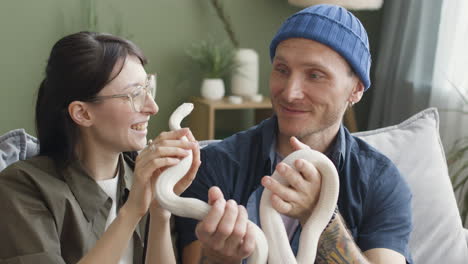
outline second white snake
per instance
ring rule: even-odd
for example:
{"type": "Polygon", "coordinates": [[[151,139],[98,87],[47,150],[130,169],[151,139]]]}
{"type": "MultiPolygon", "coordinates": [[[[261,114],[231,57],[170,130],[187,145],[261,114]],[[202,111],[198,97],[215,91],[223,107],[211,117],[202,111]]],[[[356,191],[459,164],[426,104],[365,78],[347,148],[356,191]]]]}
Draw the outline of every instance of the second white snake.
{"type": "MultiPolygon", "coordinates": [[[[339,179],[334,165],[326,156],[319,152],[308,149],[303,149],[292,153],[282,161],[293,167],[293,162],[297,159],[301,158],[313,163],[322,176],[321,190],[316,208],[312,213],[302,230],[297,258],[297,263],[291,249],[281,216],[271,206],[271,192],[265,189],[262,195],[260,206],[260,216],[261,224],[267,238],[259,227],[252,223],[255,227],[256,247],[253,253],[248,259],[248,263],[263,264],[268,263],[272,264],[295,263],[305,264],[314,262],[319,238],[331,218],[338,199],[339,179]]],[[[201,220],[208,214],[210,207],[207,203],[197,199],[180,197],[173,192],[173,188],[179,180],[183,178],[190,168],[192,163],[192,153],[175,166],[168,168],[159,176],[155,187],[156,198],[162,206],[176,215],[201,220]]],[[[178,107],[171,116],[169,120],[169,126],[171,130],[180,129],[180,123],[193,109],[193,104],[185,103],[178,107]]],[[[275,171],[271,177],[285,184],[284,180],[275,171]]]]}

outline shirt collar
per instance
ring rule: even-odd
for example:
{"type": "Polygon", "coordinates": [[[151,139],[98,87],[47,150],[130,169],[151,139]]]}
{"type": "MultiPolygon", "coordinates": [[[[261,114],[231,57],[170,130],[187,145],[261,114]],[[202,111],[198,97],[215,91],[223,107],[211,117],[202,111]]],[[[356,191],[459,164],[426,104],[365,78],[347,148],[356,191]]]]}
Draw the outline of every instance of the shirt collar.
{"type": "MultiPolygon", "coordinates": [[[[64,178],[71,191],[74,195],[84,214],[87,220],[90,221],[95,217],[98,212],[104,205],[109,198],[107,195],[99,186],[79,160],[76,160],[66,167],[63,172],[64,178]]],[[[124,194],[129,192],[124,189],[130,189],[131,183],[131,171],[128,166],[123,160],[122,154],[119,158],[119,180],[118,195],[119,199],[126,195],[124,194]]],[[[120,200],[119,201],[119,206],[122,204],[120,200]]]]}
{"type": "MultiPolygon", "coordinates": [[[[278,123],[276,115],[274,115],[265,121],[262,130],[262,136],[263,160],[269,160],[271,165],[273,167],[275,162],[276,142],[276,137],[278,133],[278,123]]],[[[330,159],[338,170],[341,170],[344,164],[345,157],[346,153],[346,144],[345,129],[343,125],[340,125],[340,127],[334,142],[325,153],[330,159]]],[[[274,168],[272,167],[270,171],[274,171],[274,168]]]]}
{"type": "Polygon", "coordinates": [[[262,152],[263,160],[265,161],[269,160],[270,162],[270,166],[273,166],[274,160],[274,152],[276,149],[276,138],[278,131],[278,126],[277,117],[278,116],[274,115],[272,117],[264,121],[263,125],[261,129],[262,139],[262,152]]]}
{"type": "Polygon", "coordinates": [[[345,129],[343,125],[340,125],[340,127],[336,137],[333,144],[328,149],[325,154],[334,164],[336,168],[340,171],[343,167],[346,153],[345,129]]]}

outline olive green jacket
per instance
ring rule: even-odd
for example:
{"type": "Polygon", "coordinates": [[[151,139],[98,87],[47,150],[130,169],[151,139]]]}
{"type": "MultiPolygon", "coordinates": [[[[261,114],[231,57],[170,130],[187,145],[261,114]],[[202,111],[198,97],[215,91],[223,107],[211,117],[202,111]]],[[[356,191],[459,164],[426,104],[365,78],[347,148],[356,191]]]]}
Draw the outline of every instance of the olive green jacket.
{"type": "MultiPolygon", "coordinates": [[[[63,169],[59,170],[53,160],[43,156],[37,156],[29,160],[16,162],[4,170],[0,174],[0,264],[24,263],[45,264],[65,263],[70,264],[78,262],[95,244],[105,230],[106,221],[113,201],[105,193],[79,162],[75,162],[63,169]]],[[[133,169],[133,162],[122,155],[119,164],[119,180],[117,194],[117,208],[121,207],[126,199],[132,183],[133,169]]],[[[134,233],[134,263],[142,263],[143,258],[145,217],[137,227],[134,233]]]]}

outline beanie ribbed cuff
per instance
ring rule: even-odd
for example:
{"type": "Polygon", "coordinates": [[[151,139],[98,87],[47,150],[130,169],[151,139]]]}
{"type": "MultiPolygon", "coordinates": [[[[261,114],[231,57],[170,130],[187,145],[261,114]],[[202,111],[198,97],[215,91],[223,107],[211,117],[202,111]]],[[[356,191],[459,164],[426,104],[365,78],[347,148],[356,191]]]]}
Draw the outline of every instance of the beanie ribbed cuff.
{"type": "Polygon", "coordinates": [[[293,15],[285,21],[273,39],[270,45],[270,56],[273,61],[277,46],[282,41],[291,38],[304,38],[313,40],[321,43],[331,48],[341,55],[350,65],[353,70],[364,84],[366,91],[370,86],[370,79],[369,75],[370,71],[371,59],[367,34],[364,28],[358,19],[344,8],[330,5],[317,5],[305,9],[293,15]]]}

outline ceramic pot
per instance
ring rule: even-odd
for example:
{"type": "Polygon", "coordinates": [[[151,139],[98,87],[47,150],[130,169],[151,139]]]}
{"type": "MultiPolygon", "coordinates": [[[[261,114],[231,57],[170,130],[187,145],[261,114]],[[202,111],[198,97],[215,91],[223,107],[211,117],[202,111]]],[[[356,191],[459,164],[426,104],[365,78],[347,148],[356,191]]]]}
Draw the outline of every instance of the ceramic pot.
{"type": "Polygon", "coordinates": [[[252,96],[257,94],[258,92],[259,68],[258,55],[256,51],[252,49],[238,49],[235,56],[235,59],[239,65],[238,69],[234,71],[231,80],[231,90],[232,94],[244,97],[252,96]]]}
{"type": "Polygon", "coordinates": [[[218,100],[223,98],[225,93],[225,87],[224,82],[223,80],[218,78],[214,79],[207,78],[203,80],[201,89],[201,93],[202,97],[207,99],[214,100],[218,100]]]}

